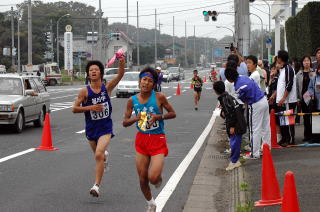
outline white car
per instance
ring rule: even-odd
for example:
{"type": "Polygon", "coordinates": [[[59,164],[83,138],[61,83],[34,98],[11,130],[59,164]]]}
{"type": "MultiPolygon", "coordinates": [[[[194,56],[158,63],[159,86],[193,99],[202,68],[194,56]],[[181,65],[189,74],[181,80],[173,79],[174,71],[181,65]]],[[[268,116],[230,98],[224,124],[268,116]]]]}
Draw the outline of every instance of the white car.
{"type": "MultiPolygon", "coordinates": [[[[118,68],[107,68],[104,70],[103,83],[105,83],[113,79],[118,73],[118,68]]],[[[128,72],[131,71],[127,68],[125,68],[125,72],[128,72]]]]}
{"type": "Polygon", "coordinates": [[[172,81],[173,75],[172,77],[172,73],[168,72],[170,71],[164,70],[162,71],[163,77],[162,81],[164,82],[168,82],[172,81]]]}
{"type": "Polygon", "coordinates": [[[126,72],[121,80],[118,84],[116,90],[116,97],[119,98],[125,96],[130,96],[136,94],[140,92],[139,83],[139,76],[140,72],[126,72]]]}

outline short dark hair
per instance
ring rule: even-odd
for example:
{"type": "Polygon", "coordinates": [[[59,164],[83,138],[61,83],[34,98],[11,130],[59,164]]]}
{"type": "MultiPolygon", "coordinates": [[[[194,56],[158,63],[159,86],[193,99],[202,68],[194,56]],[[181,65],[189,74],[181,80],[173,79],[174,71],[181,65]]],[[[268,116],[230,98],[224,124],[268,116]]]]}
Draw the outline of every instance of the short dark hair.
{"type": "Polygon", "coordinates": [[[318,47],[315,51],[315,56],[318,52],[319,50],[320,52],[320,47],[318,47]]]}
{"type": "Polygon", "coordinates": [[[283,62],[287,63],[289,58],[288,52],[284,50],[279,50],[277,56],[277,58],[282,60],[283,62]]]}
{"type": "Polygon", "coordinates": [[[154,85],[156,85],[158,81],[158,74],[155,70],[155,69],[149,66],[146,67],[141,71],[139,75],[139,79],[141,78],[142,74],[149,72],[153,77],[154,83],[154,85]]]}
{"type": "Polygon", "coordinates": [[[103,79],[104,71],[104,66],[101,62],[96,60],[91,60],[93,61],[89,61],[86,66],[86,73],[88,78],[89,74],[89,68],[93,65],[97,65],[99,68],[101,77],[101,81],[103,79]]]}
{"type": "Polygon", "coordinates": [[[232,60],[230,60],[226,63],[226,67],[234,67],[232,68],[237,69],[237,65],[236,61],[232,60]]]}
{"type": "Polygon", "coordinates": [[[257,66],[257,61],[258,63],[257,57],[253,55],[249,55],[246,59],[246,60],[250,60],[254,63],[253,64],[257,66]]]}
{"type": "Polygon", "coordinates": [[[231,60],[235,61],[238,66],[239,61],[239,57],[238,56],[234,54],[230,54],[227,59],[227,61],[231,61],[231,60]]]}
{"type": "Polygon", "coordinates": [[[194,72],[192,73],[198,73],[198,70],[196,69],[192,71],[194,72]]]}
{"type": "Polygon", "coordinates": [[[225,70],[225,76],[227,80],[235,81],[239,76],[238,72],[236,71],[238,70],[233,67],[227,67],[225,70]]]}
{"type": "Polygon", "coordinates": [[[223,81],[216,81],[213,85],[213,89],[219,94],[221,94],[225,92],[225,85],[223,81]]]}

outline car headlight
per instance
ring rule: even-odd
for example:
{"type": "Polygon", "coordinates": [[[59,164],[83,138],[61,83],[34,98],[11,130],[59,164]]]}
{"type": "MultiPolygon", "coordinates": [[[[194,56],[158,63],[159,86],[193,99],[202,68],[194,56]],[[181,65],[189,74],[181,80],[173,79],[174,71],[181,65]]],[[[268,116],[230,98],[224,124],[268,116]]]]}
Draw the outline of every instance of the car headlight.
{"type": "Polygon", "coordinates": [[[0,111],[6,111],[7,112],[14,111],[14,105],[0,105],[0,111]]]}
{"type": "Polygon", "coordinates": [[[124,88],[126,86],[122,85],[118,85],[118,88],[124,88]]]}

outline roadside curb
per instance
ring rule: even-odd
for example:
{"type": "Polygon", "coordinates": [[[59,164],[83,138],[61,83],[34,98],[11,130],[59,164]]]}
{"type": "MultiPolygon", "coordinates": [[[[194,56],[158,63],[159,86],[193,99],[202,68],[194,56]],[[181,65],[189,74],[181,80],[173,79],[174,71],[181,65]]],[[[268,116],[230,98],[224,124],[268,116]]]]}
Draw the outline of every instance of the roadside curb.
{"type": "Polygon", "coordinates": [[[219,212],[224,211],[235,212],[238,205],[244,205],[246,202],[246,191],[240,188],[240,184],[244,182],[244,170],[242,166],[229,172],[224,171],[228,161],[228,156],[220,153],[222,149],[221,145],[226,139],[223,130],[219,129],[223,124],[223,120],[218,116],[205,143],[205,149],[200,162],[197,172],[190,190],[188,198],[184,206],[183,212],[203,212],[207,211],[214,212],[219,212]]]}

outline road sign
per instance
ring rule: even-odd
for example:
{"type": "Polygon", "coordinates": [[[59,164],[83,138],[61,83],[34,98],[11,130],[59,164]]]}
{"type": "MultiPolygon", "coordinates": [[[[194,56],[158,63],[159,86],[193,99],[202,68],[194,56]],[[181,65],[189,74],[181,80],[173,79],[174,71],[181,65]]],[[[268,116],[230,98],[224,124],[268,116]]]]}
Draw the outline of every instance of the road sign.
{"type": "Polygon", "coordinates": [[[73,70],[73,36],[72,32],[65,32],[64,35],[64,60],[65,70],[73,70]]]}
{"type": "Polygon", "coordinates": [[[213,53],[215,58],[216,57],[223,57],[223,52],[222,48],[214,48],[213,53]]]}
{"type": "Polygon", "coordinates": [[[272,43],[266,43],[266,48],[272,48],[272,43]]]}

